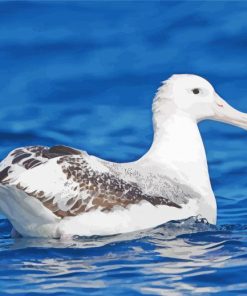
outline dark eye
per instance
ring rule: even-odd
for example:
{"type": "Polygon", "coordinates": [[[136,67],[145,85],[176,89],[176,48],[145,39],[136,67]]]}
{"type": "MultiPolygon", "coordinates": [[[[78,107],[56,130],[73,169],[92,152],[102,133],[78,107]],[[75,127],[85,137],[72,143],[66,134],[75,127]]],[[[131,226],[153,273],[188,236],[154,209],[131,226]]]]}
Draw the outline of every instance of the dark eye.
{"type": "Polygon", "coordinates": [[[199,88],[196,88],[192,89],[192,92],[195,94],[199,94],[200,93],[200,89],[199,88]]]}

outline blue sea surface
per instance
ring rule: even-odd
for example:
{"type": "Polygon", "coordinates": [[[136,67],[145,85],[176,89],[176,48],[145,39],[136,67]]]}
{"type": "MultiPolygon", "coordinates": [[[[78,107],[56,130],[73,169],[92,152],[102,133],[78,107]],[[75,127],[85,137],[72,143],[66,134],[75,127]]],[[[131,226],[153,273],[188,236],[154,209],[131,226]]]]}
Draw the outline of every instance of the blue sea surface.
{"type": "MultiPolygon", "coordinates": [[[[25,1],[0,1],[0,159],[17,146],[62,144],[82,149],[102,158],[118,162],[135,160],[147,151],[152,141],[151,103],[155,92],[161,81],[176,73],[194,73],[207,78],[215,87],[218,93],[236,108],[247,113],[247,2],[243,1],[135,1],[25,1]]],[[[0,295],[205,295],[247,295],[247,131],[215,122],[202,122],[200,128],[206,148],[212,185],[217,199],[218,209],[218,226],[213,226],[200,219],[192,218],[179,222],[173,221],[155,228],[135,233],[105,237],[82,237],[69,241],[27,238],[12,239],[10,235],[11,225],[4,217],[0,216],[0,295]]]]}

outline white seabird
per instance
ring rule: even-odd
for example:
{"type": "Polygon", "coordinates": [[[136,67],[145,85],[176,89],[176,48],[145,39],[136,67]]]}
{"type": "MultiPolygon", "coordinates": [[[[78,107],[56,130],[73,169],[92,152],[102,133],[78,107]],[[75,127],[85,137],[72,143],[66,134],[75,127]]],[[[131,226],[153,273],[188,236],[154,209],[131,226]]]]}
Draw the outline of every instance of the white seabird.
{"type": "Polygon", "coordinates": [[[139,160],[128,163],[112,163],[87,154],[86,152],[63,146],[55,146],[51,147],[35,146],[14,149],[0,164],[0,209],[12,224],[15,230],[23,236],[60,238],[65,236],[78,235],[107,235],[134,231],[156,226],[171,220],[177,220],[199,215],[205,218],[212,224],[216,224],[217,209],[215,197],[211,187],[204,147],[197,125],[200,120],[211,119],[224,122],[247,129],[247,115],[236,110],[226,103],[215,91],[211,84],[201,77],[194,75],[174,75],[164,82],[157,92],[153,102],[153,114],[154,136],[152,145],[148,152],[139,160]]]}

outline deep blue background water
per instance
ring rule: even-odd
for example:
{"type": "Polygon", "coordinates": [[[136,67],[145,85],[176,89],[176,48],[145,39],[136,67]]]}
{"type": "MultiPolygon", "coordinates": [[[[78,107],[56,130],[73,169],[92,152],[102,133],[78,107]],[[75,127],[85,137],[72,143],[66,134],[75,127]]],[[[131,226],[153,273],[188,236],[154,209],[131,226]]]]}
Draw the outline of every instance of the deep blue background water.
{"type": "MultiPolygon", "coordinates": [[[[204,2],[115,1],[19,2],[6,2],[0,1],[0,140],[0,160],[14,147],[33,144],[53,145],[59,143],[85,149],[90,153],[113,161],[131,161],[141,156],[150,146],[152,139],[151,113],[150,108],[154,93],[162,80],[174,73],[195,73],[203,76],[213,83],[220,95],[237,108],[247,112],[247,3],[234,1],[204,2]]],[[[11,239],[9,234],[11,226],[3,216],[0,221],[0,295],[7,295],[119,295],[160,295],[213,294],[232,295],[247,294],[247,135],[246,131],[214,122],[204,122],[200,127],[206,146],[211,178],[218,205],[218,228],[191,219],[182,223],[173,222],[156,229],[133,234],[91,239],[82,238],[69,242],[35,239],[11,239]]]]}

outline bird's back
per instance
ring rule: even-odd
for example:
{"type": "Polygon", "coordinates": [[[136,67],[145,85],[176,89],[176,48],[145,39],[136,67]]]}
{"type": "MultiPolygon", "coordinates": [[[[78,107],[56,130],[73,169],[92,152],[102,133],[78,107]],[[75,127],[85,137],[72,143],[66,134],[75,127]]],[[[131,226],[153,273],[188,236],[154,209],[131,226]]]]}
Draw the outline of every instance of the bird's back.
{"type": "Polygon", "coordinates": [[[153,206],[164,206],[172,208],[180,209],[182,204],[188,202],[181,188],[176,189],[176,185],[171,182],[167,177],[166,181],[162,176],[149,174],[144,174],[136,168],[127,167],[123,165],[102,161],[95,157],[90,156],[86,153],[69,147],[61,146],[55,146],[50,148],[41,146],[33,146],[14,150],[4,159],[0,165],[0,178],[1,194],[6,198],[0,198],[0,207],[11,222],[19,219],[18,223],[23,224],[23,217],[18,216],[18,207],[26,207],[25,215],[28,216],[30,209],[37,215],[56,221],[79,216],[95,211],[107,214],[114,212],[116,208],[124,209],[128,210],[130,206],[137,205],[145,202],[153,206]],[[13,209],[11,204],[12,200],[15,200],[14,204],[13,209]],[[9,191],[10,199],[6,196],[9,191]]]}

